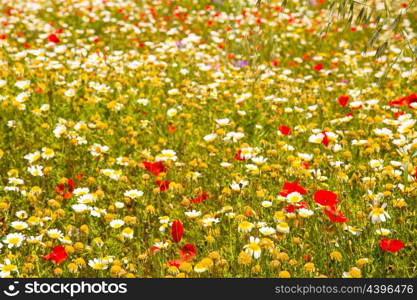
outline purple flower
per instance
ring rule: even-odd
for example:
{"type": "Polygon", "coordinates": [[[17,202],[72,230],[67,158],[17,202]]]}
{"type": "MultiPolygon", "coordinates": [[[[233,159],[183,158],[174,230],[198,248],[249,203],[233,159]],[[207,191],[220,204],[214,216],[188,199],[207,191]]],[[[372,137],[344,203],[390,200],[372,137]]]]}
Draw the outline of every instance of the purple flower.
{"type": "Polygon", "coordinates": [[[246,60],[237,60],[239,61],[235,61],[234,64],[234,65],[242,68],[248,66],[249,64],[250,63],[246,60]]]}

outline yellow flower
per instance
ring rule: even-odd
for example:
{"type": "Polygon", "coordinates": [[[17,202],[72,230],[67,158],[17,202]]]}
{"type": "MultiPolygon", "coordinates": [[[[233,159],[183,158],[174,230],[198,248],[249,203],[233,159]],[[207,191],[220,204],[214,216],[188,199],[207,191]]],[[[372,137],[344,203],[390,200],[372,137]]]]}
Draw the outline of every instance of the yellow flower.
{"type": "Polygon", "coordinates": [[[83,258],[76,258],[75,261],[74,261],[77,266],[81,266],[82,267],[86,266],[86,262],[85,261],[83,258]]]}
{"type": "Polygon", "coordinates": [[[247,265],[251,264],[252,260],[252,258],[249,254],[245,252],[241,252],[238,257],[238,264],[243,265],[247,265]]]}
{"type": "Polygon", "coordinates": [[[78,267],[75,263],[71,263],[67,265],[68,270],[72,273],[74,273],[78,271],[78,267]]]}
{"type": "Polygon", "coordinates": [[[277,230],[278,231],[282,233],[289,233],[290,229],[289,230],[289,226],[286,222],[282,222],[278,224],[276,228],[277,230]]]}
{"type": "Polygon", "coordinates": [[[95,258],[96,259],[89,260],[88,264],[92,269],[97,270],[104,270],[108,268],[108,262],[107,260],[95,258]]]}
{"type": "Polygon", "coordinates": [[[58,267],[53,270],[55,271],[53,271],[56,276],[59,276],[63,274],[63,270],[60,268],[58,267]]]}
{"type": "Polygon", "coordinates": [[[192,265],[191,264],[187,262],[182,262],[179,268],[179,269],[181,272],[190,273],[193,269],[192,265]]]}
{"type": "Polygon", "coordinates": [[[209,236],[205,236],[207,237],[205,238],[208,243],[214,243],[215,242],[215,238],[211,235],[207,235],[209,236]]]}
{"type": "Polygon", "coordinates": [[[180,272],[176,266],[169,266],[167,271],[168,271],[169,274],[175,275],[179,273],[180,272]]]}
{"type": "Polygon", "coordinates": [[[289,272],[284,270],[285,271],[280,271],[278,275],[279,278],[291,278],[291,276],[289,272]]]}
{"type": "Polygon", "coordinates": [[[281,262],[277,260],[273,260],[269,263],[269,267],[273,269],[276,269],[280,267],[281,266],[281,262]]]}
{"type": "Polygon", "coordinates": [[[216,260],[220,259],[220,254],[216,251],[212,251],[214,252],[210,252],[209,255],[210,258],[216,260]]]}
{"type": "Polygon", "coordinates": [[[194,267],[194,271],[197,273],[202,273],[206,271],[207,271],[207,267],[204,265],[200,263],[197,263],[194,267]]]}
{"type": "Polygon", "coordinates": [[[281,252],[280,254],[279,252],[278,259],[283,262],[285,261],[288,261],[289,259],[289,257],[287,253],[283,252],[281,252]]]}
{"type": "Polygon", "coordinates": [[[200,264],[208,268],[209,270],[213,265],[214,264],[212,260],[213,259],[207,258],[203,258],[200,262],[200,264]]]}
{"type": "Polygon", "coordinates": [[[251,270],[251,272],[256,274],[262,272],[262,267],[258,264],[254,266],[253,266],[251,270]]]}
{"type": "Polygon", "coordinates": [[[335,261],[341,261],[342,257],[342,254],[338,251],[334,251],[330,253],[330,258],[335,261]]]}
{"type": "Polygon", "coordinates": [[[79,242],[77,242],[74,244],[74,248],[77,250],[82,250],[84,247],[83,243],[79,242]]]}
{"type": "Polygon", "coordinates": [[[254,228],[254,225],[251,223],[247,221],[244,221],[239,224],[238,229],[239,232],[248,233],[254,228]]]}
{"type": "Polygon", "coordinates": [[[66,252],[69,254],[73,254],[75,251],[74,247],[70,245],[66,245],[65,248],[66,252]]]}
{"type": "Polygon", "coordinates": [[[404,199],[397,199],[399,200],[394,200],[393,203],[393,207],[398,208],[403,208],[408,206],[408,205],[404,199]]]}
{"type": "Polygon", "coordinates": [[[287,202],[291,204],[297,203],[301,201],[302,201],[302,195],[300,193],[296,192],[293,192],[287,195],[287,202]]]}
{"type": "Polygon", "coordinates": [[[361,267],[369,262],[369,259],[367,258],[361,258],[356,261],[356,265],[360,268],[361,267]]]}
{"type": "Polygon", "coordinates": [[[350,272],[344,272],[343,275],[344,278],[362,278],[362,274],[360,269],[356,267],[352,267],[349,271],[350,272]]]}
{"type": "Polygon", "coordinates": [[[251,236],[250,239],[249,244],[245,245],[244,247],[245,251],[256,259],[258,259],[260,256],[262,251],[260,246],[259,243],[259,239],[251,236]]]}
{"type": "Polygon", "coordinates": [[[155,209],[154,206],[150,205],[148,205],[148,207],[147,205],[145,209],[146,211],[146,212],[151,214],[155,213],[155,209]]]}
{"type": "Polygon", "coordinates": [[[88,233],[89,232],[89,228],[88,225],[84,224],[85,225],[80,226],[80,231],[84,233],[88,233]]]}
{"type": "Polygon", "coordinates": [[[309,272],[314,272],[315,270],[315,265],[313,263],[309,262],[310,263],[306,263],[304,266],[304,269],[309,272]]]}

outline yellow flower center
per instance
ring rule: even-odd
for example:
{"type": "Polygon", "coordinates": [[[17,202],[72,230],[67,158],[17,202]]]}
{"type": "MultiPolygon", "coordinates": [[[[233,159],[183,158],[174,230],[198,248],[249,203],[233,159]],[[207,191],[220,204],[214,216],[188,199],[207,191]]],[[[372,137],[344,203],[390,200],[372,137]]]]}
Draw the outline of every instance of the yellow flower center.
{"type": "Polygon", "coordinates": [[[385,212],[386,211],[382,208],[379,207],[375,208],[374,208],[372,212],[372,214],[377,216],[379,215],[383,215],[385,212]]]}
{"type": "Polygon", "coordinates": [[[15,245],[19,243],[20,242],[20,238],[16,237],[12,238],[10,238],[8,242],[11,244],[15,245]]]}
{"type": "Polygon", "coordinates": [[[8,264],[10,265],[5,265],[1,268],[2,272],[10,272],[16,270],[16,266],[14,265],[8,264]]]}
{"type": "Polygon", "coordinates": [[[252,251],[256,252],[261,251],[261,250],[260,246],[256,243],[251,243],[248,245],[248,249],[250,249],[252,251]]]}

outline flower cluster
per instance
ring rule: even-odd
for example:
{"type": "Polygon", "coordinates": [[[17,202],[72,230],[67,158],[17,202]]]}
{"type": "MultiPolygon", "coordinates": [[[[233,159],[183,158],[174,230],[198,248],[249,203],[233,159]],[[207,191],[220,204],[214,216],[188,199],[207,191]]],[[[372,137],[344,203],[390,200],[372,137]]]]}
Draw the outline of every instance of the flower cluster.
{"type": "MultiPolygon", "coordinates": [[[[371,48],[362,53],[378,24],[372,18],[367,25],[351,24],[347,31],[345,22],[335,19],[325,31],[329,10],[328,1],[289,1],[283,8],[278,0],[263,1],[257,6],[254,1],[128,0],[69,0],[59,5],[53,0],[4,0],[2,4],[0,37],[0,277],[417,277],[416,250],[417,142],[417,71],[411,67],[416,59],[408,49],[401,51],[401,43],[417,41],[416,8],[410,6],[392,43],[381,51],[371,48]]],[[[376,0],[369,4],[382,14],[385,0],[376,0]]],[[[393,8],[400,9],[403,1],[389,1],[393,8]]]]}

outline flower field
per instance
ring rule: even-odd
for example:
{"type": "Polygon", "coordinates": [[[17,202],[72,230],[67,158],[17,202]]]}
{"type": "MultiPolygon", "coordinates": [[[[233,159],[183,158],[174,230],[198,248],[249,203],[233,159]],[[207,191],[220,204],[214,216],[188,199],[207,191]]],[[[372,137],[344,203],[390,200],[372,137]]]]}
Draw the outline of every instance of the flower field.
{"type": "MultiPolygon", "coordinates": [[[[66,0],[0,0],[0,277],[281,277],[417,277],[417,72],[413,67],[417,60],[412,51],[417,41],[417,10],[412,0],[389,1],[392,11],[404,11],[397,31],[382,30],[381,37],[390,38],[386,47],[366,47],[379,25],[373,19],[366,25],[335,18],[330,23],[328,0],[307,1],[289,0],[285,7],[278,1],[208,0],[66,0]]],[[[382,1],[366,1],[378,11],[385,11],[382,1]]]]}

